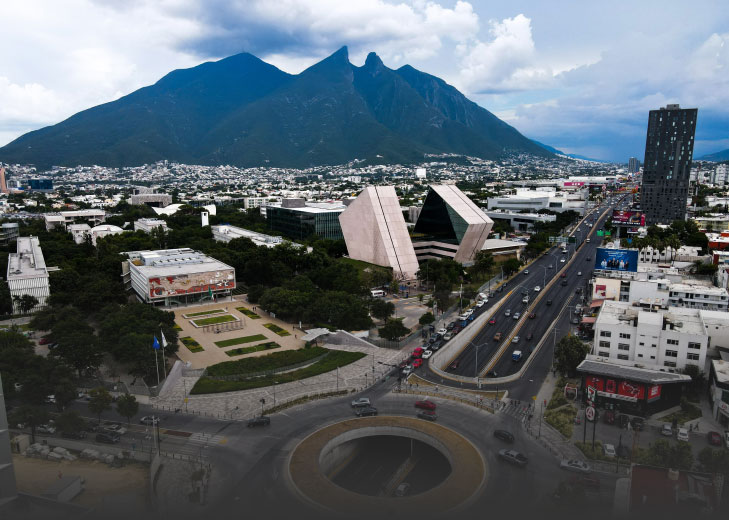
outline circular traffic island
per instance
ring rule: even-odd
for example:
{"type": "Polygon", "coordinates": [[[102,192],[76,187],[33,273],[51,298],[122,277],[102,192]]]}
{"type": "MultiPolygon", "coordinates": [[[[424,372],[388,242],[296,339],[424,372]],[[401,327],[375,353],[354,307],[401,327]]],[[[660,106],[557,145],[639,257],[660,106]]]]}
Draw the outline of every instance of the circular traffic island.
{"type": "Polygon", "coordinates": [[[289,475],[296,490],[305,499],[328,511],[353,515],[419,513],[427,516],[444,513],[469,504],[485,488],[489,470],[479,451],[465,438],[451,429],[415,418],[392,416],[378,416],[347,420],[322,428],[301,441],[291,454],[289,461],[289,475]]]}

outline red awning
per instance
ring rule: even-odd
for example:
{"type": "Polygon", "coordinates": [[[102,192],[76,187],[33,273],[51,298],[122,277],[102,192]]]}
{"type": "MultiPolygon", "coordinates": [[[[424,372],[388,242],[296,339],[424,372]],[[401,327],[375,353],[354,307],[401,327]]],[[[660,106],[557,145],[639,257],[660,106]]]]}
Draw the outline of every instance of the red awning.
{"type": "Polygon", "coordinates": [[[600,300],[593,300],[590,304],[590,308],[594,308],[601,307],[604,301],[603,299],[598,299],[600,300]]]}
{"type": "Polygon", "coordinates": [[[597,318],[595,317],[583,317],[581,321],[584,324],[593,324],[595,323],[597,318]]]}

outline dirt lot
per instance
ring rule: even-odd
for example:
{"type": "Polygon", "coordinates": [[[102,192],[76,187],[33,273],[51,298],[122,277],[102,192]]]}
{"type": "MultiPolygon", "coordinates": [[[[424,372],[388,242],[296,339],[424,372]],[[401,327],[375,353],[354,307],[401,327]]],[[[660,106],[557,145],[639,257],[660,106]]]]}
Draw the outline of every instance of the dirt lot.
{"type": "Polygon", "coordinates": [[[149,510],[149,467],[144,464],[135,463],[119,468],[111,468],[104,463],[82,460],[57,462],[24,457],[20,455],[13,455],[13,462],[19,491],[30,494],[39,495],[47,489],[59,476],[82,476],[85,480],[85,489],[71,503],[95,509],[102,509],[120,504],[132,511],[142,512],[149,510]]]}

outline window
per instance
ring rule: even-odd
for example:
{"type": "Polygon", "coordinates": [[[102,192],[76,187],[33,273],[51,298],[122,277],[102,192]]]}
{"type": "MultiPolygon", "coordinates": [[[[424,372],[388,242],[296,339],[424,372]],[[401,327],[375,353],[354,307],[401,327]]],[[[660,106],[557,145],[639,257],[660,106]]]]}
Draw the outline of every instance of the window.
{"type": "Polygon", "coordinates": [[[667,344],[672,345],[678,345],[679,343],[679,341],[675,339],[667,339],[667,344]]]}
{"type": "Polygon", "coordinates": [[[677,351],[671,350],[666,350],[665,354],[667,358],[668,357],[672,357],[676,358],[678,353],[677,351]]]}
{"type": "Polygon", "coordinates": [[[643,354],[638,354],[638,356],[636,357],[642,358],[643,356],[643,354]]]}
{"type": "Polygon", "coordinates": [[[701,356],[697,353],[688,353],[687,356],[687,360],[691,360],[698,361],[700,357],[701,356]]]}
{"type": "Polygon", "coordinates": [[[609,352],[603,351],[599,351],[599,356],[605,357],[609,357],[610,356],[609,352]]]}
{"type": "Polygon", "coordinates": [[[601,348],[605,348],[610,349],[610,342],[604,341],[600,341],[599,343],[599,347],[601,348]]]}
{"type": "Polygon", "coordinates": [[[620,354],[616,357],[620,360],[629,360],[629,356],[625,354],[620,354]]]}
{"type": "Polygon", "coordinates": [[[651,359],[655,359],[655,356],[653,355],[650,356],[651,359]]]}
{"type": "Polygon", "coordinates": [[[644,342],[640,342],[639,344],[640,346],[644,346],[644,342]]]}
{"type": "Polygon", "coordinates": [[[671,361],[664,361],[664,366],[669,367],[676,367],[676,363],[671,361]]]}
{"type": "Polygon", "coordinates": [[[630,349],[630,348],[629,344],[619,343],[618,345],[618,349],[621,350],[626,351],[630,349]]]}
{"type": "Polygon", "coordinates": [[[611,336],[611,331],[606,331],[602,330],[604,331],[600,331],[600,337],[605,337],[610,338],[611,336]]]}
{"type": "Polygon", "coordinates": [[[688,344],[688,348],[691,349],[701,349],[701,345],[700,343],[690,342],[688,344]]]}
{"type": "Polygon", "coordinates": [[[631,335],[628,333],[620,333],[619,336],[622,339],[630,339],[631,335]]]}

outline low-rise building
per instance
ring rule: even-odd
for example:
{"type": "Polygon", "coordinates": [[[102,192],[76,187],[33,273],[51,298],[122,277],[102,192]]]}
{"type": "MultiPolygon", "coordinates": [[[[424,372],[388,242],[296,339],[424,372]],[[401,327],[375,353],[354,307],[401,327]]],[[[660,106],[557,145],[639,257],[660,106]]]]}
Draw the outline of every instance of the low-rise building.
{"type": "Polygon", "coordinates": [[[152,218],[144,218],[134,221],[134,231],[143,231],[150,234],[153,230],[161,228],[165,232],[169,231],[166,221],[160,219],[152,218]]]}
{"type": "Polygon", "coordinates": [[[152,207],[163,208],[172,204],[172,196],[164,193],[139,193],[131,195],[129,202],[133,205],[146,205],[152,207]]]}
{"type": "Polygon", "coordinates": [[[91,237],[92,245],[96,246],[98,240],[102,238],[107,236],[119,234],[124,232],[124,230],[117,226],[105,224],[101,224],[103,225],[96,226],[90,229],[89,233],[91,237]]]}
{"type": "Polygon", "coordinates": [[[548,223],[556,221],[556,216],[551,214],[527,213],[520,213],[515,211],[499,210],[488,211],[484,211],[488,217],[495,222],[500,221],[507,224],[517,231],[531,231],[534,227],[534,223],[548,223]]]}
{"type": "Polygon", "coordinates": [[[271,204],[280,204],[283,199],[280,197],[244,197],[243,199],[244,209],[250,209],[257,208],[271,204]]]}
{"type": "Polygon", "coordinates": [[[708,240],[708,248],[714,250],[724,250],[729,248],[729,230],[725,230],[718,233],[705,233],[708,240]]]}
{"type": "Polygon", "coordinates": [[[17,314],[21,312],[20,306],[17,298],[27,295],[35,297],[39,302],[30,312],[34,312],[45,307],[50,293],[48,272],[40,245],[37,237],[18,237],[16,242],[17,246],[16,253],[8,254],[7,281],[13,305],[13,313],[17,314]]]}
{"type": "Polygon", "coordinates": [[[709,392],[712,405],[713,417],[725,428],[729,429],[729,360],[716,359],[718,360],[712,360],[709,378],[709,392]]]}
{"type": "Polygon", "coordinates": [[[5,222],[0,227],[0,243],[6,245],[13,241],[17,239],[19,235],[19,224],[15,222],[5,222]]]}
{"type": "Polygon", "coordinates": [[[585,211],[585,189],[574,193],[559,192],[546,189],[540,189],[534,190],[517,188],[515,194],[504,195],[488,198],[488,210],[501,209],[516,212],[523,210],[530,210],[530,212],[537,212],[541,209],[548,209],[557,212],[561,212],[572,210],[577,212],[582,215],[585,211]]]}
{"type": "Polygon", "coordinates": [[[291,242],[281,237],[269,235],[226,224],[211,226],[213,237],[214,240],[226,243],[238,238],[246,238],[250,240],[257,246],[262,246],[271,248],[283,243],[288,242],[297,247],[305,247],[300,244],[291,242]]]}
{"type": "Polygon", "coordinates": [[[308,202],[300,198],[293,199],[283,199],[281,203],[275,203],[260,207],[266,210],[265,214],[270,229],[274,230],[294,239],[302,240],[311,236],[336,240],[343,239],[339,216],[347,207],[341,202],[308,202]]]}
{"type": "Polygon", "coordinates": [[[483,242],[482,250],[491,254],[495,261],[500,262],[513,258],[520,259],[520,256],[527,244],[526,242],[512,240],[488,239],[483,242]]]}
{"type": "Polygon", "coordinates": [[[85,223],[79,224],[69,224],[67,227],[67,231],[70,232],[76,244],[80,244],[84,243],[87,238],[91,236],[91,227],[85,223]]]}
{"type": "Polygon", "coordinates": [[[106,211],[99,209],[85,209],[81,210],[62,211],[57,213],[49,213],[44,215],[46,227],[48,231],[55,228],[61,228],[65,230],[69,224],[77,223],[79,221],[84,221],[92,227],[103,223],[106,218],[106,211]]]}

